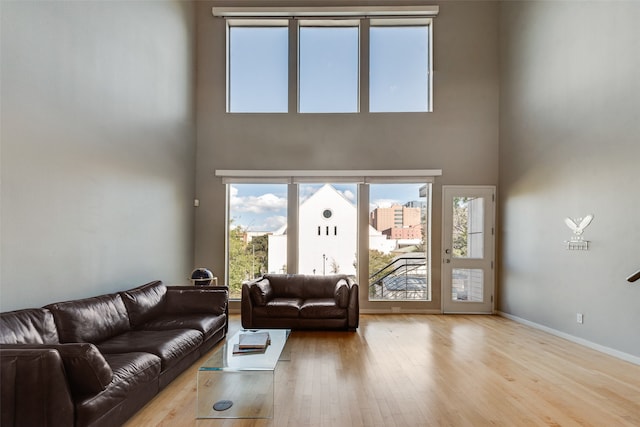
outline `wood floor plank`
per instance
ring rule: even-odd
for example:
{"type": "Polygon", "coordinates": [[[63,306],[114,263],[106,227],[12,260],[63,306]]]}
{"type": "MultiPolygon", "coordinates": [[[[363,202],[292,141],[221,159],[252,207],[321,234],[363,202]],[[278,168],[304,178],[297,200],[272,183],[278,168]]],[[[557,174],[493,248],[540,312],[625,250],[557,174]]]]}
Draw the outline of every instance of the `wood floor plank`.
{"type": "MultiPolygon", "coordinates": [[[[506,426],[640,426],[640,367],[501,317],[392,314],[388,315],[362,315],[358,332],[295,331],[290,335],[291,360],[279,362],[275,375],[274,419],[200,420],[195,419],[197,369],[209,356],[204,356],[175,380],[131,419],[125,427],[156,426],[236,427],[321,427],[506,426]]],[[[239,316],[231,315],[230,335],[240,328],[239,316]]]]}

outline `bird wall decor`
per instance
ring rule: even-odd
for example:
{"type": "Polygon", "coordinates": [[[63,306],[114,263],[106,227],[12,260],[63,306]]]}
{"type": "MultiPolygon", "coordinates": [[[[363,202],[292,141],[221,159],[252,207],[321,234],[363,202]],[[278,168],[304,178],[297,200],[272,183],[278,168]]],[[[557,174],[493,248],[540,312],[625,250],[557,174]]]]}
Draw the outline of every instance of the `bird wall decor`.
{"type": "Polygon", "coordinates": [[[594,217],[592,213],[583,218],[579,218],[573,219],[568,217],[564,220],[567,226],[572,230],[574,235],[572,240],[582,240],[582,235],[587,226],[591,223],[594,217]]]}

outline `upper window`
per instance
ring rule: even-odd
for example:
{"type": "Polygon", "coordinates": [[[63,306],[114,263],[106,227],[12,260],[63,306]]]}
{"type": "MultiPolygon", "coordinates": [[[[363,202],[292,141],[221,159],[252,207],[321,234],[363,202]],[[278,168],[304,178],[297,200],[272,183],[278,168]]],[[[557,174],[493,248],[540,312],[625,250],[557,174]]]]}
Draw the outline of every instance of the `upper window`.
{"type": "MultiPolygon", "coordinates": [[[[231,21],[229,25],[228,46],[229,53],[228,64],[228,112],[287,112],[288,108],[288,30],[287,26],[248,26],[234,25],[231,21]]],[[[261,21],[261,25],[265,25],[266,21],[261,21]]]]}
{"type": "Polygon", "coordinates": [[[370,80],[370,104],[369,111],[374,112],[419,112],[430,111],[430,81],[429,26],[413,20],[405,20],[406,25],[397,25],[403,20],[372,20],[370,30],[370,66],[369,70],[370,80]]]}
{"type": "Polygon", "coordinates": [[[234,113],[335,113],[382,112],[432,112],[432,17],[437,15],[438,6],[398,6],[398,10],[390,10],[386,7],[340,8],[332,9],[307,7],[300,11],[290,8],[214,8],[214,15],[227,17],[227,111],[234,113]],[[363,86],[359,76],[368,76],[369,83],[363,86]],[[369,40],[369,46],[363,46],[360,40],[369,40]],[[289,46],[290,41],[298,45],[289,46]]]}
{"type": "Polygon", "coordinates": [[[359,29],[356,21],[346,22],[339,26],[329,26],[319,25],[313,21],[301,21],[299,32],[299,112],[304,113],[345,113],[358,111],[358,75],[359,29]]]}

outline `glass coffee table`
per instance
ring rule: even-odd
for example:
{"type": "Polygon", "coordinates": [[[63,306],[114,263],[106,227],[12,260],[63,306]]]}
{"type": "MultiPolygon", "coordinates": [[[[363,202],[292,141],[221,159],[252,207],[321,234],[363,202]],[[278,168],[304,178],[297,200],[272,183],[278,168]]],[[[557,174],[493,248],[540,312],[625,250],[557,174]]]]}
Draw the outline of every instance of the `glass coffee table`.
{"type": "Polygon", "coordinates": [[[274,380],[276,364],[280,360],[290,360],[290,352],[286,345],[290,330],[286,329],[262,329],[258,330],[241,330],[228,339],[222,348],[217,350],[199,369],[197,375],[197,418],[272,418],[274,402],[274,380]],[[240,334],[268,332],[271,342],[263,353],[245,354],[234,354],[234,345],[238,344],[240,334]]]}

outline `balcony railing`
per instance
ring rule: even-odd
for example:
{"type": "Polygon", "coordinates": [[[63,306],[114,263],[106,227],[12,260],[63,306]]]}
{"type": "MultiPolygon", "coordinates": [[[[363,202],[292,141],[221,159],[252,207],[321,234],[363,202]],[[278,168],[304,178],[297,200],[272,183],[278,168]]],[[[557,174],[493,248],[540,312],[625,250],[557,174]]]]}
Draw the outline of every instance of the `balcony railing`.
{"type": "Polygon", "coordinates": [[[381,269],[372,274],[369,279],[369,300],[424,300],[428,298],[427,265],[425,257],[423,253],[413,253],[398,257],[381,269]]]}

